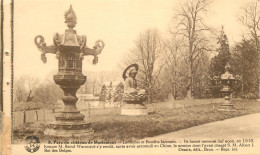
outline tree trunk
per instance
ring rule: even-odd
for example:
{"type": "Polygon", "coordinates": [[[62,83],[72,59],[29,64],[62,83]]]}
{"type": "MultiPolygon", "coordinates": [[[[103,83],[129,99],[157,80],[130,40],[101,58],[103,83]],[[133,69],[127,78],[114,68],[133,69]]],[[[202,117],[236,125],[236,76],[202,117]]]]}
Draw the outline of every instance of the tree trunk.
{"type": "Polygon", "coordinates": [[[173,94],[175,101],[177,97],[176,88],[176,83],[174,83],[173,86],[173,94]]]}
{"type": "Polygon", "coordinates": [[[258,54],[258,61],[259,59],[257,66],[258,64],[257,75],[258,75],[257,82],[258,86],[256,90],[257,95],[256,96],[259,101],[260,99],[260,70],[259,72],[260,66],[260,62],[259,64],[260,58],[260,52],[259,41],[257,32],[256,31],[254,32],[256,37],[255,38],[256,49],[258,54]]]}
{"type": "Polygon", "coordinates": [[[148,104],[150,104],[152,100],[152,95],[151,97],[152,93],[151,95],[151,90],[150,87],[147,91],[147,95],[148,101],[147,99],[148,104]]]}
{"type": "Polygon", "coordinates": [[[188,85],[189,88],[187,92],[187,97],[190,99],[194,98],[193,97],[193,93],[192,95],[193,89],[193,81],[192,68],[193,70],[192,62],[190,62],[188,75],[189,79],[189,83],[188,81],[189,87],[188,85]]]}
{"type": "Polygon", "coordinates": [[[32,100],[31,94],[33,92],[30,90],[26,100],[26,102],[28,102],[32,100]]]}

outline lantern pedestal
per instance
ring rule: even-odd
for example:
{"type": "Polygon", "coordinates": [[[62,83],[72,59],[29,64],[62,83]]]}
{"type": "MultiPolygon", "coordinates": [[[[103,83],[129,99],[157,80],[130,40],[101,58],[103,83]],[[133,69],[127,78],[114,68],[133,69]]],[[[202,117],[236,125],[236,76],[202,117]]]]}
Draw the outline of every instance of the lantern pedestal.
{"type": "Polygon", "coordinates": [[[220,107],[218,110],[221,111],[236,111],[236,109],[235,109],[233,104],[231,103],[230,96],[233,91],[227,84],[226,86],[224,86],[221,90],[221,91],[225,97],[224,98],[225,101],[224,102],[220,107]]]}
{"type": "Polygon", "coordinates": [[[94,131],[91,127],[91,123],[90,123],[86,121],[81,121],[77,122],[75,121],[67,122],[63,122],[56,121],[49,123],[49,124],[48,128],[44,131],[44,134],[49,136],[66,137],[76,137],[87,136],[93,133],[94,133],[94,131]]]}

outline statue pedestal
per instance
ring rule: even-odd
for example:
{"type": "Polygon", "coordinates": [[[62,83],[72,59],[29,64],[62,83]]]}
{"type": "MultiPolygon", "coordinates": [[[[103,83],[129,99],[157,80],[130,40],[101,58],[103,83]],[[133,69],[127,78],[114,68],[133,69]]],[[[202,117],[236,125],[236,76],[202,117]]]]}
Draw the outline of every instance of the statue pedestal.
{"type": "Polygon", "coordinates": [[[121,115],[128,115],[133,116],[144,115],[148,115],[148,111],[146,106],[139,104],[135,104],[133,103],[129,104],[127,103],[123,105],[121,109],[121,115]]]}
{"type": "Polygon", "coordinates": [[[225,104],[222,104],[218,110],[221,111],[236,111],[236,109],[235,109],[233,104],[227,103],[223,103],[225,104]]]}

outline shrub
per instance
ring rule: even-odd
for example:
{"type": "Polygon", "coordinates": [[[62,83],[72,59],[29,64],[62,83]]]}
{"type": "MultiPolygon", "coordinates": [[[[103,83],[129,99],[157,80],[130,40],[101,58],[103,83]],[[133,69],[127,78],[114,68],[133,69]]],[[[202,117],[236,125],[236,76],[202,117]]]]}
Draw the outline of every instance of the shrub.
{"type": "Polygon", "coordinates": [[[243,99],[256,99],[256,94],[255,94],[251,92],[247,93],[244,93],[242,96],[243,99]]]}

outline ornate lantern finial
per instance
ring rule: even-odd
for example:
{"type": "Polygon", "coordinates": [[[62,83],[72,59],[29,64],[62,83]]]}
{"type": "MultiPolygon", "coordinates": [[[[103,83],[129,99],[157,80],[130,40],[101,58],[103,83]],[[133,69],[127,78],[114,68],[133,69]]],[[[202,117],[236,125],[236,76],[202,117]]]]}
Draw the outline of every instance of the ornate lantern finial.
{"type": "Polygon", "coordinates": [[[67,26],[70,28],[74,28],[76,26],[77,22],[77,18],[74,11],[72,7],[72,6],[71,4],[69,10],[65,12],[64,17],[65,15],[65,23],[67,23],[67,26]]]}
{"type": "Polygon", "coordinates": [[[230,71],[230,67],[231,69],[229,62],[227,62],[227,64],[225,66],[225,71],[230,71]]]}

